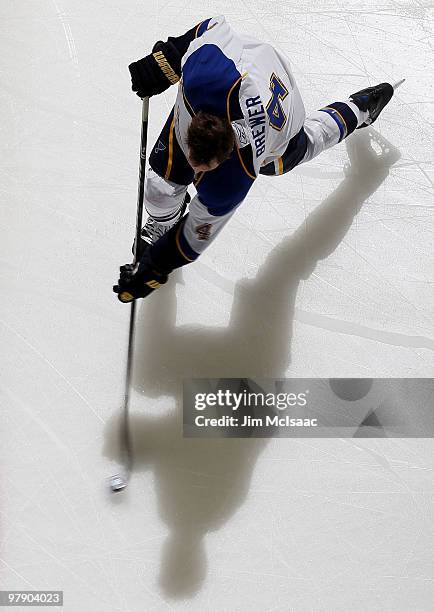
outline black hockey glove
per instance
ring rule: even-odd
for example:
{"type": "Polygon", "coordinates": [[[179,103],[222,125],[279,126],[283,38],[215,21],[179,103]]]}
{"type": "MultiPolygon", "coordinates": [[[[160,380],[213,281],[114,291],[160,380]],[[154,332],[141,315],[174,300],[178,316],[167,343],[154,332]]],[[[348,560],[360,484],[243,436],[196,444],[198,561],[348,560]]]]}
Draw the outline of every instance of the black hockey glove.
{"type": "Polygon", "coordinates": [[[147,252],[145,252],[141,259],[136,265],[132,264],[127,264],[120,267],[120,277],[117,285],[113,286],[113,291],[118,294],[118,298],[121,302],[126,303],[132,302],[134,299],[146,297],[156,289],[167,282],[168,278],[168,274],[157,270],[153,264],[147,252]]]}
{"type": "Polygon", "coordinates": [[[181,60],[182,56],[174,44],[169,40],[166,42],[158,41],[153,48],[153,53],[144,58],[130,64],[129,69],[132,81],[132,89],[140,98],[149,97],[163,92],[179,81],[181,74],[181,60]]]}

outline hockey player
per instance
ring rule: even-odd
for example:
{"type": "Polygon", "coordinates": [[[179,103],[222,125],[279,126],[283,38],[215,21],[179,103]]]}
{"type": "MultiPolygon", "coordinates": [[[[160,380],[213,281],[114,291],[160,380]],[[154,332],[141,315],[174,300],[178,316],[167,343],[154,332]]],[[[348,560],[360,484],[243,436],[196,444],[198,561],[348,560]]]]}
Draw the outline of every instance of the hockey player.
{"type": "Polygon", "coordinates": [[[289,64],[285,57],[270,45],[237,33],[230,27],[222,15],[204,21],[181,36],[168,38],[167,42],[157,42],[151,54],[129,66],[133,89],[140,98],[160,94],[171,85],[179,82],[176,102],[150,155],[145,194],[145,206],[149,216],[142,232],[142,244],[134,246],[138,249],[137,265],[129,264],[121,267],[118,283],[113,289],[123,303],[148,295],[167,281],[170,272],[195,260],[217,236],[244,200],[258,175],[278,176],[311,159],[350,135],[355,129],[364,127],[374,122],[393,95],[393,87],[387,82],[355,92],[345,102],[334,102],[306,116],[304,106],[289,64]],[[191,200],[186,188],[193,183],[198,194],[191,200]],[[188,215],[184,213],[190,201],[188,215]]]}

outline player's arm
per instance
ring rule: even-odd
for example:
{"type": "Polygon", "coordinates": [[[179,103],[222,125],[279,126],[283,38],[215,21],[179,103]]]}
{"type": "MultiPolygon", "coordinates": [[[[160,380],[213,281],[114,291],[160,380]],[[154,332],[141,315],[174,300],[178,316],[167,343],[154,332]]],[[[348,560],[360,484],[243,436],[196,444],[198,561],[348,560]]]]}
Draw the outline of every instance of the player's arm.
{"type": "MultiPolygon", "coordinates": [[[[128,264],[121,267],[117,285],[113,286],[113,291],[118,294],[118,299],[122,302],[127,303],[139,298],[145,297],[167,282],[169,274],[175,269],[191,262],[193,258],[186,257],[179,247],[179,238],[183,237],[184,227],[189,215],[187,215],[150,247],[146,248],[137,264],[128,264]]],[[[194,258],[198,257],[199,253],[194,253],[194,258]]]]}
{"type": "Polygon", "coordinates": [[[208,206],[204,206],[197,194],[191,202],[189,213],[152,245],[142,256],[139,263],[135,266],[131,265],[123,266],[118,283],[114,288],[120,300],[126,302],[145,297],[167,282],[169,274],[175,269],[182,267],[196,260],[218,235],[247,195],[248,187],[246,184],[243,189],[239,189],[236,194],[231,191],[227,196],[235,198],[232,205],[227,197],[224,208],[210,211],[208,206]]]}
{"type": "Polygon", "coordinates": [[[136,265],[128,264],[120,268],[120,276],[117,285],[112,288],[122,302],[129,302],[134,299],[146,297],[156,289],[167,282],[170,273],[175,269],[186,265],[196,260],[209,243],[228,221],[234,211],[231,212],[215,220],[218,225],[214,227],[210,224],[202,223],[203,219],[197,219],[195,214],[189,213],[167,232],[154,244],[145,251],[136,265]],[[198,229],[205,242],[199,249],[190,236],[197,233],[198,229]]]}
{"type": "Polygon", "coordinates": [[[172,85],[177,83],[180,79],[181,75],[181,61],[191,42],[205,31],[202,25],[208,22],[202,22],[191,29],[181,36],[175,37],[169,37],[166,42],[158,41],[154,46],[151,54],[129,65],[129,69],[132,81],[132,90],[141,98],[156,95],[165,91],[172,85]]]}

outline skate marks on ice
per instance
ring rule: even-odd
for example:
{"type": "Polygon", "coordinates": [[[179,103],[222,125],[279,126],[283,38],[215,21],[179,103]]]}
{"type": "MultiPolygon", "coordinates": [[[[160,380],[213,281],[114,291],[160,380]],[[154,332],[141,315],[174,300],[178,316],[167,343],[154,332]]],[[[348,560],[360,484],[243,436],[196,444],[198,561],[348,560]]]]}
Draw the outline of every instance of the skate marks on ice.
{"type": "MultiPolygon", "coordinates": [[[[380,157],[371,146],[371,135],[375,133],[371,127],[347,141],[349,164],[345,178],[333,193],[308,217],[300,228],[271,251],[254,279],[238,281],[234,286],[233,303],[229,325],[225,328],[194,326],[176,326],[176,282],[182,282],[182,272],[173,273],[170,283],[141,305],[137,321],[135,363],[133,382],[135,390],[149,399],[147,414],[141,416],[133,405],[141,396],[134,395],[131,423],[136,471],[151,470],[154,476],[160,514],[170,532],[163,546],[159,586],[166,595],[175,599],[191,597],[200,589],[207,573],[207,559],[204,539],[207,533],[220,529],[236,512],[248,494],[255,464],[269,439],[182,439],[182,381],[188,378],[274,378],[283,377],[291,361],[291,347],[295,300],[300,280],[308,278],[319,260],[329,256],[341,242],[365,200],[373,194],[388,176],[389,168],[400,156],[391,144],[380,157]]],[[[118,460],[117,438],[120,425],[116,417],[107,423],[104,455],[118,460]]],[[[217,279],[210,274],[211,283],[217,279]]]]}

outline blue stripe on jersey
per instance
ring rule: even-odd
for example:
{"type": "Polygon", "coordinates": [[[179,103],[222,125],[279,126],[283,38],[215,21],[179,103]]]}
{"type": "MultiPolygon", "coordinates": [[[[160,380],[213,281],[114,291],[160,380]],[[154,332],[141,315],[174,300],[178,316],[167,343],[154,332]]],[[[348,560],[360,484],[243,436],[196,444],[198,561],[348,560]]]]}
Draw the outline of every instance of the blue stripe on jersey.
{"type": "Polygon", "coordinates": [[[340,142],[344,137],[345,139],[346,132],[346,128],[345,124],[342,119],[334,109],[324,108],[319,110],[326,113],[332,117],[334,119],[338,126],[340,134],[339,141],[340,142]]]}
{"type": "Polygon", "coordinates": [[[201,202],[205,205],[210,213],[215,216],[221,216],[229,212],[244,200],[249,190],[254,182],[254,180],[248,176],[242,166],[237,152],[233,151],[232,156],[214,170],[207,172],[196,186],[197,192],[201,202]]]}
{"type": "Polygon", "coordinates": [[[357,118],[353,111],[344,102],[335,102],[319,110],[327,113],[334,119],[338,126],[340,131],[340,141],[346,137],[356,129],[357,125],[357,118]]]}
{"type": "Polygon", "coordinates": [[[234,84],[241,76],[233,61],[226,56],[215,44],[204,44],[190,55],[183,66],[183,86],[185,95],[194,112],[203,111],[222,117],[227,117],[227,98],[230,90],[234,84]]]}
{"type": "Polygon", "coordinates": [[[199,26],[197,30],[196,37],[197,38],[199,37],[206,31],[211,20],[211,18],[202,22],[199,26]]]}
{"type": "Polygon", "coordinates": [[[328,107],[337,111],[345,121],[347,133],[347,136],[354,131],[357,127],[357,118],[355,114],[347,104],[343,102],[335,102],[328,105],[328,107]]]}

